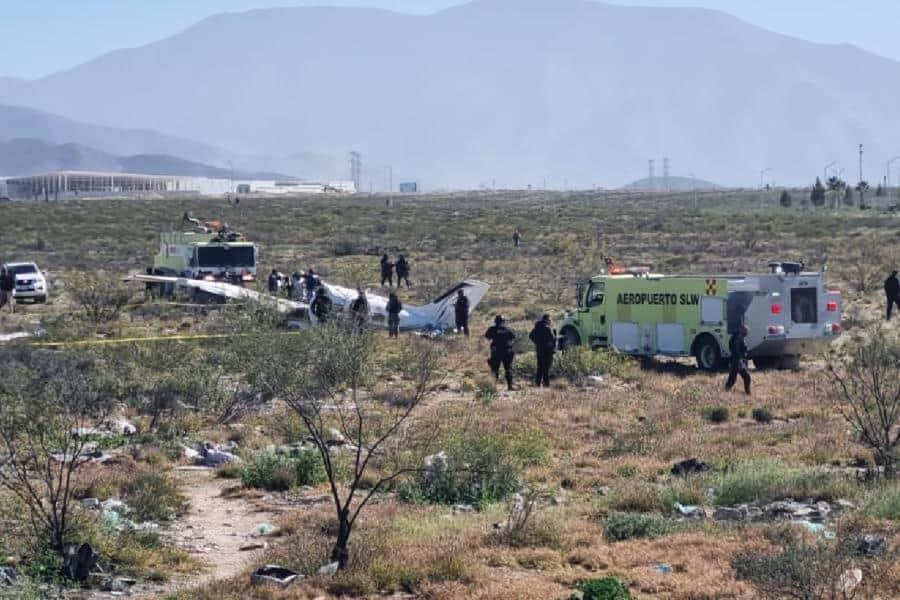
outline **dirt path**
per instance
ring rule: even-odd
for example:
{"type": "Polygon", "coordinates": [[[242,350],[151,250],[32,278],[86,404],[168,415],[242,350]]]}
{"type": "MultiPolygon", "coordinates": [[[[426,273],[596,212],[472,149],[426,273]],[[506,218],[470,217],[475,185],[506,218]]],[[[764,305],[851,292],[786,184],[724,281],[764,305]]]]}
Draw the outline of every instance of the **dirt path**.
{"type": "Polygon", "coordinates": [[[261,508],[250,499],[222,497],[223,490],[234,485],[233,481],[216,478],[213,469],[178,469],[174,473],[181,485],[182,492],[189,498],[191,507],[189,513],[177,521],[164,536],[168,542],[191,553],[207,566],[206,571],[187,577],[178,577],[166,584],[134,590],[134,598],[157,598],[176,591],[191,588],[213,580],[226,579],[237,574],[260,558],[264,549],[240,550],[243,546],[251,544],[265,544],[266,538],[259,536],[259,526],[264,523],[272,524],[277,514],[269,509],[261,508]]]}

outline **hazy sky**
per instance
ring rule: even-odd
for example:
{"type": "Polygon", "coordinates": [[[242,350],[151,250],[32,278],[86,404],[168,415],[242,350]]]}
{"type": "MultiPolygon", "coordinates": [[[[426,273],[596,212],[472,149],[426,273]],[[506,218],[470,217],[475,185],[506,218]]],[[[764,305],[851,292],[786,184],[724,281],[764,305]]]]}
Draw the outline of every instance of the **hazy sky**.
{"type": "MultiPolygon", "coordinates": [[[[460,0],[87,0],[0,0],[0,75],[34,78],[67,68],[114,49],[141,45],[170,35],[209,15],[221,12],[303,4],[374,6],[412,13],[426,13],[464,2],[460,0]]],[[[813,41],[851,43],[900,61],[900,36],[895,34],[900,18],[900,0],[612,0],[613,4],[678,6],[691,5],[719,9],[766,28],[813,41]]]]}

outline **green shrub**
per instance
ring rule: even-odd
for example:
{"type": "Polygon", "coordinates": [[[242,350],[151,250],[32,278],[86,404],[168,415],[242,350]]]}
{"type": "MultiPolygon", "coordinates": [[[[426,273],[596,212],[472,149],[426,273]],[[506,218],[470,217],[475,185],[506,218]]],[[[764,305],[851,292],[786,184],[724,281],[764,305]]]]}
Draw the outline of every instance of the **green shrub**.
{"type": "Polygon", "coordinates": [[[259,488],[271,491],[286,491],[297,485],[314,485],[324,480],[324,469],[320,456],[316,450],[303,448],[290,455],[266,451],[255,454],[240,467],[240,479],[245,487],[259,488]]]}
{"type": "Polygon", "coordinates": [[[122,492],[124,500],[130,508],[129,516],[132,520],[140,522],[149,521],[168,521],[185,512],[189,506],[187,498],[180,492],[176,483],[164,474],[151,472],[141,474],[124,486],[122,492]]]}
{"type": "Polygon", "coordinates": [[[490,406],[498,398],[498,393],[496,383],[493,379],[486,377],[479,377],[475,383],[475,398],[485,406],[490,406]]]}
{"type": "Polygon", "coordinates": [[[719,406],[715,407],[706,408],[703,413],[705,418],[712,423],[723,423],[728,421],[730,417],[730,413],[728,408],[723,406],[719,406]]]}
{"type": "Polygon", "coordinates": [[[754,408],[752,411],[752,416],[754,420],[758,423],[766,424],[771,423],[774,418],[769,408],[765,407],[761,407],[759,408],[754,408]]]}
{"type": "Polygon", "coordinates": [[[580,381],[591,375],[610,375],[627,380],[633,380],[637,378],[638,371],[636,362],[632,358],[611,350],[593,350],[585,346],[578,346],[556,354],[551,375],[568,379],[572,381],[580,381]]]}
{"type": "Polygon", "coordinates": [[[862,507],[862,511],[865,515],[876,518],[900,522],[900,483],[896,482],[886,482],[873,490],[871,494],[866,500],[862,507]]]}
{"type": "MultiPolygon", "coordinates": [[[[615,577],[608,577],[601,579],[595,579],[584,581],[575,586],[581,593],[580,600],[632,600],[632,596],[627,586],[615,577]]],[[[569,600],[579,600],[578,594],[573,594],[569,600]]]]}
{"type": "Polygon", "coordinates": [[[448,440],[444,450],[448,459],[447,468],[435,473],[423,473],[401,487],[401,497],[408,501],[419,501],[448,504],[465,503],[481,506],[501,500],[520,488],[520,478],[525,468],[546,462],[549,457],[549,442],[541,430],[527,429],[512,433],[476,430],[459,431],[448,440]]]}
{"type": "Polygon", "coordinates": [[[768,458],[760,458],[735,464],[724,472],[711,475],[707,480],[709,486],[716,490],[716,503],[722,505],[731,505],[761,501],[765,502],[789,498],[810,498],[826,500],[832,500],[852,495],[855,491],[853,482],[845,476],[820,468],[790,467],[778,459],[768,458]]]}
{"type": "Polygon", "coordinates": [[[606,538],[612,542],[638,538],[657,538],[677,530],[678,526],[673,522],[658,516],[640,513],[613,513],[604,519],[603,525],[606,538]]]}

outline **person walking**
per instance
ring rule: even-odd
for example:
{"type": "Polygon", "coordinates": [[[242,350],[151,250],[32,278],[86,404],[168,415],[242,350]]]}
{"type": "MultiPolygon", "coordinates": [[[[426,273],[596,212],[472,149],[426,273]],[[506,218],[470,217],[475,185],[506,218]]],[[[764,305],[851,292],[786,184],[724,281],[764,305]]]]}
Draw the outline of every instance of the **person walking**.
{"type": "Polygon", "coordinates": [[[9,313],[15,313],[15,275],[10,269],[4,269],[0,278],[0,296],[2,296],[3,302],[0,302],[0,308],[5,304],[9,307],[9,313]]]}
{"type": "Polygon", "coordinates": [[[267,280],[267,288],[270,294],[277,295],[280,280],[280,276],[276,268],[273,268],[267,280]]]}
{"type": "Polygon", "coordinates": [[[397,287],[399,288],[401,284],[401,280],[405,281],[407,288],[411,287],[410,286],[409,276],[410,272],[410,265],[404,255],[400,255],[395,265],[397,282],[397,287]]]}
{"type": "Polygon", "coordinates": [[[333,305],[332,300],[327,296],[325,288],[323,287],[316,288],[315,297],[310,305],[310,310],[320,323],[325,323],[329,320],[333,305]]]}
{"type": "Polygon", "coordinates": [[[400,314],[402,310],[402,304],[399,300],[396,293],[390,293],[386,308],[387,312],[387,320],[389,337],[398,338],[399,336],[399,332],[400,314]]]}
{"type": "Polygon", "coordinates": [[[729,341],[730,361],[730,369],[725,388],[728,392],[734,387],[738,374],[742,378],[746,395],[751,395],[751,377],[748,370],[748,350],[745,341],[748,330],[746,326],[741,325],[737,331],[732,335],[729,341]]]}
{"type": "Polygon", "coordinates": [[[529,339],[534,343],[537,357],[537,368],[535,378],[535,386],[540,387],[540,386],[549,387],[549,374],[551,369],[557,341],[557,333],[552,327],[552,322],[549,314],[544,314],[541,320],[536,321],[533,329],[529,335],[529,339]]]}
{"type": "Polygon", "coordinates": [[[462,333],[468,338],[470,333],[468,323],[470,308],[469,300],[462,289],[457,291],[457,297],[454,304],[456,333],[462,333]]]}
{"type": "Polygon", "coordinates": [[[890,276],[884,281],[884,290],[886,295],[887,309],[886,320],[890,321],[894,304],[900,311],[900,280],[898,280],[898,271],[894,270],[890,276]]]}
{"type": "Polygon", "coordinates": [[[393,276],[394,264],[389,259],[388,255],[384,254],[381,259],[380,263],[381,279],[381,286],[384,287],[387,280],[388,287],[393,287],[393,276]]]}
{"type": "Polygon", "coordinates": [[[518,229],[515,229],[512,237],[514,244],[514,245],[517,249],[520,245],[521,239],[521,235],[518,229]]]}
{"type": "Polygon", "coordinates": [[[515,333],[507,326],[503,315],[497,315],[494,320],[494,325],[487,330],[484,337],[490,341],[490,354],[488,363],[495,380],[499,381],[499,371],[501,364],[504,368],[506,381],[509,391],[514,390],[512,368],[514,357],[513,344],[516,338],[515,333]]]}
{"type": "Polygon", "coordinates": [[[368,300],[365,291],[358,287],[358,297],[351,303],[350,308],[351,316],[355,325],[358,327],[363,327],[368,323],[370,312],[368,300]]]}

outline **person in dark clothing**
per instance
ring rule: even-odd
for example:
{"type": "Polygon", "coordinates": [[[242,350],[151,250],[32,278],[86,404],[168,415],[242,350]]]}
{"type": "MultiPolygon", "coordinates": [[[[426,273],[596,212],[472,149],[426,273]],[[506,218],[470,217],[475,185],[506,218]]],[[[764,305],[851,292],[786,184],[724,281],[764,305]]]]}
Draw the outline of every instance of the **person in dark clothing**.
{"type": "Polygon", "coordinates": [[[895,304],[899,310],[900,308],[900,280],[898,280],[898,271],[895,270],[885,281],[884,287],[887,303],[887,312],[886,319],[889,321],[891,317],[893,308],[895,304]]]}
{"type": "Polygon", "coordinates": [[[324,287],[317,288],[315,297],[310,305],[310,309],[317,319],[322,323],[326,323],[329,319],[333,304],[331,300],[327,295],[324,287]]]}
{"type": "Polygon", "coordinates": [[[520,246],[521,238],[520,232],[516,229],[513,234],[512,238],[514,242],[514,246],[518,248],[520,246]]]}
{"type": "Polygon", "coordinates": [[[370,313],[369,305],[366,294],[362,289],[358,289],[358,297],[350,304],[350,311],[354,324],[361,327],[367,324],[369,319],[370,313]]]}
{"type": "Polygon", "coordinates": [[[7,271],[4,267],[0,272],[0,307],[2,307],[12,300],[12,291],[14,286],[9,285],[11,280],[7,271]]]}
{"type": "Polygon", "coordinates": [[[380,263],[381,275],[381,286],[384,287],[386,280],[389,287],[393,287],[393,278],[394,264],[389,259],[388,255],[384,254],[381,259],[380,263]]]}
{"type": "Polygon", "coordinates": [[[390,293],[386,308],[387,312],[387,320],[389,337],[397,338],[399,335],[400,314],[402,310],[402,304],[395,293],[390,293]]]}
{"type": "Polygon", "coordinates": [[[304,284],[307,302],[311,301],[321,286],[321,280],[313,268],[310,268],[304,276],[304,284]]]}
{"type": "Polygon", "coordinates": [[[552,322],[549,314],[544,314],[542,319],[536,322],[534,327],[529,335],[529,339],[534,343],[537,357],[537,369],[535,379],[535,386],[540,386],[549,387],[549,373],[552,366],[553,358],[555,352],[557,339],[557,333],[552,327],[552,322]]]}
{"type": "Polygon", "coordinates": [[[470,304],[462,289],[457,291],[457,298],[454,304],[455,316],[455,324],[457,333],[464,333],[465,337],[469,337],[469,328],[468,323],[470,308],[470,304]]]}
{"type": "Polygon", "coordinates": [[[505,319],[500,315],[496,315],[494,325],[487,330],[484,337],[490,341],[490,355],[488,363],[495,380],[499,380],[499,370],[501,363],[504,368],[508,389],[512,391],[514,389],[513,384],[512,366],[514,358],[513,344],[516,337],[514,332],[506,326],[505,319]]]}
{"type": "Polygon", "coordinates": [[[395,265],[397,280],[397,286],[400,287],[401,281],[405,281],[408,289],[410,286],[409,276],[410,272],[410,265],[404,255],[400,255],[395,265]]]}
{"type": "Polygon", "coordinates": [[[750,395],[751,391],[751,377],[748,370],[748,351],[745,340],[748,331],[745,325],[741,325],[737,332],[732,335],[729,341],[730,359],[730,370],[728,378],[726,382],[726,390],[731,390],[735,384],[738,374],[742,378],[746,395],[750,395]]]}
{"type": "Polygon", "coordinates": [[[269,293],[276,294],[278,290],[279,286],[280,276],[277,269],[273,268],[269,276],[267,281],[267,285],[269,293]]]}

